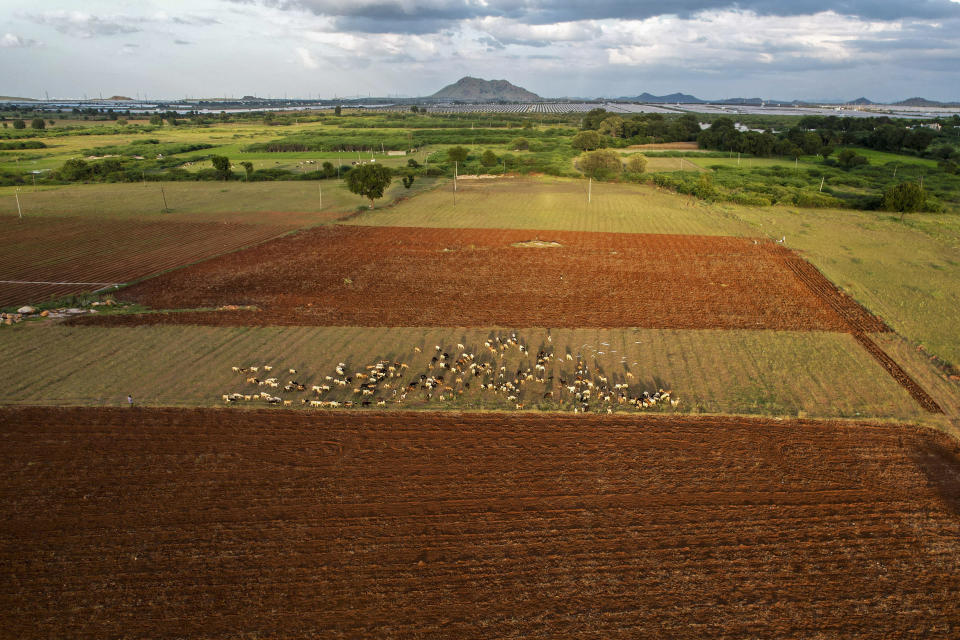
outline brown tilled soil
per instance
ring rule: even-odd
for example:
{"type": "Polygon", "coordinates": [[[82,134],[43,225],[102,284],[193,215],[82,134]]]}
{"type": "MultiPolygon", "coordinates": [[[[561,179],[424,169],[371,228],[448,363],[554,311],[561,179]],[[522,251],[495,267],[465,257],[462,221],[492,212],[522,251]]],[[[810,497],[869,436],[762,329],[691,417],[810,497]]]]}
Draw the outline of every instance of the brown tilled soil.
{"type": "Polygon", "coordinates": [[[628,149],[649,150],[671,150],[694,151],[699,151],[701,150],[697,142],[671,142],[669,143],[653,143],[629,146],[628,149]]]}
{"type": "Polygon", "coordinates": [[[122,283],[269,239],[293,228],[289,225],[246,224],[207,222],[105,220],[62,217],[27,217],[21,223],[14,217],[0,216],[0,282],[0,306],[42,301],[48,298],[95,290],[105,285],[122,283]]]}
{"type": "Polygon", "coordinates": [[[4,637],[353,638],[952,638],[960,634],[960,444],[940,433],[909,427],[803,421],[466,414],[333,414],[271,411],[24,408],[0,410],[1,495],[4,516],[0,521],[0,607],[4,637]]]}
{"type": "Polygon", "coordinates": [[[96,320],[103,324],[194,323],[236,325],[471,326],[497,326],[814,329],[847,331],[851,322],[882,332],[886,327],[819,275],[821,290],[814,290],[788,266],[803,259],[776,244],[745,238],[511,230],[327,227],[306,231],[151,279],[125,291],[121,297],[157,308],[190,308],[253,304],[263,311],[247,313],[197,313],[96,320]],[[513,246],[534,241],[561,246],[513,246]]]}

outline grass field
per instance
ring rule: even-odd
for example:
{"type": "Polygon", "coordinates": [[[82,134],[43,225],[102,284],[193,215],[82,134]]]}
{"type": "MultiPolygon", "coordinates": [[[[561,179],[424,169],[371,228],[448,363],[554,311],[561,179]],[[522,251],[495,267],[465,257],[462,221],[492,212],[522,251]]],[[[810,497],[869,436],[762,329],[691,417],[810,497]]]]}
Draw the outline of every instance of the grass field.
{"type": "MultiPolygon", "coordinates": [[[[337,327],[255,328],[168,327],[106,328],[41,326],[22,326],[0,331],[0,346],[9,372],[0,383],[0,394],[6,403],[102,405],[120,404],[129,392],[143,405],[222,406],[221,394],[234,392],[251,393],[230,367],[272,363],[277,371],[295,368],[298,382],[320,385],[340,361],[357,370],[380,359],[408,362],[412,374],[424,369],[436,343],[451,349],[456,342],[477,346],[495,334],[507,336],[507,331],[436,328],[371,328],[337,327]]],[[[677,411],[692,412],[859,417],[878,416],[918,421],[929,417],[849,335],[821,332],[725,331],[707,330],[552,330],[550,343],[545,329],[531,329],[518,332],[535,354],[539,348],[553,349],[565,367],[564,354],[581,355],[592,369],[624,382],[627,370],[635,376],[628,381],[644,389],[669,388],[681,402],[677,411]]],[[[449,402],[409,400],[403,408],[513,409],[512,402],[472,390],[449,402]]],[[[522,361],[513,354],[504,362],[511,370],[522,361]]],[[[540,395],[532,392],[529,409],[535,407],[540,395]]]]}
{"type": "Polygon", "coordinates": [[[542,229],[631,233],[666,233],[704,235],[745,235],[750,229],[720,209],[646,185],[593,183],[588,204],[588,185],[583,180],[505,178],[485,181],[460,180],[454,207],[452,183],[445,183],[438,188],[388,210],[365,213],[351,220],[349,224],[430,227],[542,229]]]}
{"type": "Polygon", "coordinates": [[[797,249],[829,278],[867,308],[882,318],[897,332],[955,364],[960,364],[960,325],[957,320],[960,307],[960,215],[944,214],[932,216],[912,214],[905,223],[886,213],[843,210],[801,210],[780,208],[752,209],[728,206],[728,212],[752,226],[752,235],[764,235],[775,238],[786,237],[787,246],[797,249]]]}
{"type": "MultiPolygon", "coordinates": [[[[183,182],[163,183],[163,193],[159,183],[107,184],[76,185],[36,191],[22,189],[19,196],[24,216],[80,216],[104,218],[142,219],[146,218],[176,221],[224,221],[254,223],[260,220],[275,223],[274,216],[262,214],[349,212],[369,203],[366,199],[349,192],[344,181],[323,180],[315,181],[251,182],[183,182]],[[170,212],[164,214],[164,196],[170,212]]],[[[420,177],[408,191],[398,180],[393,181],[383,199],[377,201],[376,206],[382,207],[399,198],[405,198],[434,187],[435,179],[420,177]]],[[[17,208],[13,187],[0,188],[0,215],[17,216],[17,208]]],[[[317,223],[317,219],[307,216],[299,219],[304,227],[317,223]]]]}

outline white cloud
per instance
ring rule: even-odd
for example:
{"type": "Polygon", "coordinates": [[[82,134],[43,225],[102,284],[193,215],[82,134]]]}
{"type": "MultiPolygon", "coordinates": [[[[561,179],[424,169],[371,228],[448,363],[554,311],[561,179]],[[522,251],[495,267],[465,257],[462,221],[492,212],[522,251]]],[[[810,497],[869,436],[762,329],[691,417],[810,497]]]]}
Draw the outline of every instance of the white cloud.
{"type": "Polygon", "coordinates": [[[0,47],[7,48],[23,48],[40,46],[39,42],[35,40],[22,37],[8,32],[0,40],[0,47]]]}
{"type": "Polygon", "coordinates": [[[304,47],[297,47],[296,50],[297,55],[304,68],[309,69],[315,69],[319,67],[319,64],[310,51],[304,47]]]}

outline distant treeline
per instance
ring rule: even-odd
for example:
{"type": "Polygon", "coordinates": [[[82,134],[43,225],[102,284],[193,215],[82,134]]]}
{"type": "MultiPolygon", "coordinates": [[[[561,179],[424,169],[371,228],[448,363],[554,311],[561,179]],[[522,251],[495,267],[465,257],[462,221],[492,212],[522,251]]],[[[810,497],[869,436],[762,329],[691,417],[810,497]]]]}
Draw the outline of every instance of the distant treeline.
{"type": "MultiPolygon", "coordinates": [[[[497,145],[509,144],[520,132],[507,129],[479,128],[451,128],[447,129],[427,129],[413,130],[407,133],[380,130],[348,131],[339,130],[329,131],[322,130],[292,135],[276,140],[248,145],[242,151],[251,152],[362,151],[375,150],[406,150],[434,144],[497,145]]],[[[522,135],[533,140],[553,140],[572,137],[575,131],[568,128],[551,128],[546,130],[526,129],[522,135]]]]}

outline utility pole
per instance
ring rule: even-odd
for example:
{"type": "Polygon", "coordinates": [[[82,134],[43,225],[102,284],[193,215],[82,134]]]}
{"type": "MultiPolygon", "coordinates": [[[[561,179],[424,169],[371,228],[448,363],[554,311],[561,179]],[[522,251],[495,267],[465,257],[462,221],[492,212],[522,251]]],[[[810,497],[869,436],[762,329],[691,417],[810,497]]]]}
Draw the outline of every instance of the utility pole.
{"type": "Polygon", "coordinates": [[[162,182],[160,183],[161,193],[164,205],[164,209],[163,212],[165,213],[169,212],[166,199],[165,200],[165,195],[164,188],[162,182]]]}
{"type": "Polygon", "coordinates": [[[588,204],[591,202],[592,198],[592,177],[588,178],[588,204]]]}
{"type": "Polygon", "coordinates": [[[820,187],[819,192],[822,192],[823,186],[824,186],[825,176],[822,176],[821,184],[820,187]]]}
{"type": "Polygon", "coordinates": [[[17,204],[18,212],[18,218],[19,216],[18,223],[22,221],[22,211],[20,202],[19,197],[20,187],[15,188],[15,196],[17,204]]]}

